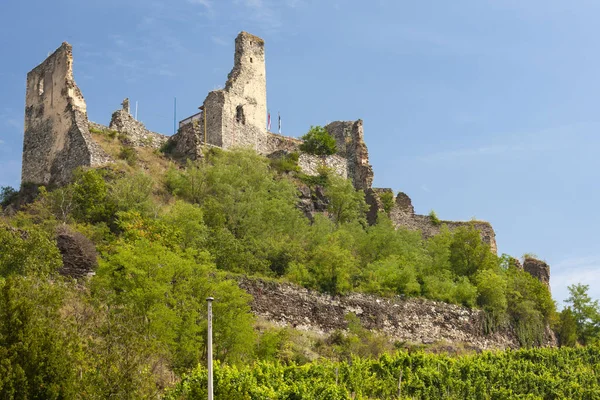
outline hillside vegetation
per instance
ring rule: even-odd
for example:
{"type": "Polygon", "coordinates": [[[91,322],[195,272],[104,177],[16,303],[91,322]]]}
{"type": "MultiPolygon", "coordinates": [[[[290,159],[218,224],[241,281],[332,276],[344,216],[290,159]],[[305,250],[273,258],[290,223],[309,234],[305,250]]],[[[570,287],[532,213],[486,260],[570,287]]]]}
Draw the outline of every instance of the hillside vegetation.
{"type": "MultiPolygon", "coordinates": [[[[206,296],[215,297],[215,356],[222,364],[223,383],[244,371],[233,367],[266,359],[289,364],[309,362],[295,348],[288,330],[258,329],[249,307],[250,298],[230,277],[238,273],[288,281],[334,295],[357,291],[387,296],[418,296],[485,309],[489,333],[510,323],[524,347],[542,344],[545,329],[550,324],[571,341],[593,342],[597,331],[582,333],[591,326],[589,317],[557,317],[554,303],[546,286],[511,264],[509,256],[498,257],[491,253],[474,228],[462,228],[424,241],[419,233],[395,228],[383,212],[374,226],[366,225],[364,193],[355,191],[351,183],[323,169],[318,177],[306,177],[294,168],[294,158],[270,161],[249,150],[208,151],[202,160],[181,166],[157,154],[124,152],[112,143],[124,160],[105,169],[78,170],[69,186],[14,192],[5,188],[2,205],[14,210],[27,197],[36,200],[2,218],[0,225],[0,398],[121,398],[156,397],[205,360],[206,296]],[[89,239],[100,256],[93,276],[78,281],[58,274],[63,262],[55,240],[58,231],[89,239]],[[298,208],[298,185],[321,186],[328,198],[328,215],[316,215],[312,223],[298,208]]],[[[348,359],[362,347],[378,340],[358,327],[355,334],[342,334],[331,344],[340,347],[336,359],[348,359]]],[[[325,363],[294,369],[310,375],[333,365],[325,363]]],[[[392,350],[384,347],[361,353],[368,358],[392,350]]],[[[285,367],[259,363],[266,369],[285,367]]],[[[376,362],[364,360],[354,368],[376,362]]],[[[83,254],[82,258],[93,259],[95,254],[83,254]]]]}

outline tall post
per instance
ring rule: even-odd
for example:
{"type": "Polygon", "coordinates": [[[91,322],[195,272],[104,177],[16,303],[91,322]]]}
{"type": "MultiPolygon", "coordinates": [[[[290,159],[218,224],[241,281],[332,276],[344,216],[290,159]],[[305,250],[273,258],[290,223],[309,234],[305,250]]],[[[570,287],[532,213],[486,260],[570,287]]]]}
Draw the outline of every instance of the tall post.
{"type": "Polygon", "coordinates": [[[213,400],[213,371],[212,348],[212,303],[214,299],[213,297],[207,297],[208,309],[208,341],[207,348],[208,370],[208,400],[213,400]]]}
{"type": "Polygon", "coordinates": [[[174,97],[174,129],[173,134],[175,134],[177,130],[176,125],[176,116],[177,104],[176,97],[174,97]]]}

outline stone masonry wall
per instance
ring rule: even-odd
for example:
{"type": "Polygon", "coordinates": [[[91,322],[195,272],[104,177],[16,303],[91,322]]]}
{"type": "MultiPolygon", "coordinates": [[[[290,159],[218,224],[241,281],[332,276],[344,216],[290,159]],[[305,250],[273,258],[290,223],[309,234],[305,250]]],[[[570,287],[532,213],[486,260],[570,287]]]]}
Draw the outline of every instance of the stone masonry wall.
{"type": "MultiPolygon", "coordinates": [[[[490,223],[485,221],[452,221],[442,220],[438,223],[434,223],[429,216],[415,214],[411,199],[404,193],[401,192],[396,196],[395,203],[390,212],[390,218],[397,227],[404,227],[413,230],[418,230],[422,232],[424,238],[428,238],[440,233],[442,227],[445,226],[451,231],[463,226],[474,226],[480,233],[482,240],[489,245],[492,252],[497,253],[497,246],[495,238],[495,233],[490,223]]],[[[377,211],[381,211],[381,208],[375,209],[377,207],[381,207],[377,201],[369,198],[373,197],[377,197],[377,189],[367,193],[367,202],[371,206],[370,215],[374,215],[377,211]]]]}
{"type": "Polygon", "coordinates": [[[22,172],[21,183],[27,182],[46,185],[51,184],[63,184],[69,181],[74,169],[81,166],[98,166],[110,161],[108,155],[93,141],[89,132],[85,101],[81,92],[74,81],[72,67],[73,61],[71,45],[65,42],[43,62],[27,74],[27,80],[22,172]]]}
{"type": "Polygon", "coordinates": [[[324,166],[334,171],[334,173],[344,178],[344,179],[348,178],[347,161],[346,159],[336,154],[324,157],[321,157],[305,153],[301,153],[299,157],[298,164],[302,172],[311,176],[317,176],[319,173],[319,168],[324,166]]]}
{"type": "Polygon", "coordinates": [[[126,138],[125,142],[131,146],[142,147],[160,148],[168,139],[167,136],[154,132],[148,130],[142,122],[136,120],[129,112],[129,103],[127,99],[122,103],[127,105],[122,109],[115,111],[112,115],[109,129],[124,133],[126,138]]]}
{"type": "MultiPolygon", "coordinates": [[[[249,147],[264,155],[269,155],[278,151],[299,152],[301,140],[267,132],[266,81],[264,41],[260,38],[242,31],[235,40],[234,66],[223,89],[210,92],[204,101],[202,115],[181,126],[177,134],[170,139],[176,156],[193,159],[201,157],[205,136],[207,144],[225,149],[236,147],[249,147]]],[[[367,189],[371,187],[373,175],[364,138],[362,120],[333,122],[326,127],[336,139],[338,150],[336,155],[328,157],[323,161],[319,158],[306,154],[300,156],[299,165],[304,173],[316,176],[318,166],[323,163],[332,168],[340,175],[351,179],[357,189],[367,189]]]]}
{"type": "Polygon", "coordinates": [[[372,167],[369,163],[368,151],[364,139],[363,123],[361,119],[356,121],[338,121],[328,124],[325,128],[336,140],[338,150],[337,154],[347,160],[348,177],[351,178],[356,189],[368,190],[371,187],[374,175],[372,167]]]}
{"type": "MultiPolygon", "coordinates": [[[[238,278],[239,285],[254,297],[250,308],[255,314],[278,325],[291,327],[320,334],[327,334],[337,329],[346,329],[345,314],[350,313],[356,314],[364,327],[376,332],[382,332],[393,340],[415,343],[430,344],[440,341],[465,344],[476,349],[501,349],[518,347],[518,342],[513,332],[509,329],[490,335],[485,335],[483,329],[483,311],[424,299],[406,298],[384,298],[363,294],[352,294],[345,296],[333,296],[319,293],[292,285],[247,278],[238,278]]],[[[554,344],[550,338],[547,344],[554,344]]]]}
{"type": "Polygon", "coordinates": [[[240,146],[251,147],[260,152],[267,133],[266,125],[267,121],[266,76],[264,41],[260,38],[242,31],[235,40],[235,47],[234,66],[229,75],[224,89],[209,93],[204,103],[204,110],[207,120],[207,130],[212,133],[209,143],[216,145],[225,149],[240,146]]]}

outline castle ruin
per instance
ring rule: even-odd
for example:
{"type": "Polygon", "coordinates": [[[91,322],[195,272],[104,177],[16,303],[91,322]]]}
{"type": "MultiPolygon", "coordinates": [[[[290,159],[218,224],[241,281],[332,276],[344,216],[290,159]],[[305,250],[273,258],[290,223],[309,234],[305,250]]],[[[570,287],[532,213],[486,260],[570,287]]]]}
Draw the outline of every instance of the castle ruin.
{"type": "MultiPolygon", "coordinates": [[[[46,185],[67,183],[75,169],[82,166],[95,167],[111,162],[110,158],[93,139],[89,129],[117,131],[127,145],[138,147],[146,146],[158,148],[166,143],[176,155],[184,159],[197,159],[203,157],[203,149],[208,146],[229,149],[237,147],[249,147],[266,156],[276,156],[294,152],[299,153],[299,165],[303,172],[310,175],[317,175],[319,167],[324,164],[340,175],[351,180],[356,188],[365,192],[369,209],[369,222],[374,223],[379,212],[384,210],[381,195],[392,190],[372,188],[373,173],[364,136],[362,120],[333,122],[324,127],[336,140],[338,153],[322,158],[299,151],[301,140],[269,132],[267,128],[267,101],[265,57],[265,45],[263,39],[242,31],[235,40],[234,64],[223,89],[211,91],[205,99],[200,112],[181,121],[177,133],[170,137],[148,130],[129,113],[129,102],[126,98],[121,108],[113,113],[109,127],[88,121],[85,101],[73,78],[71,45],[65,43],[44,61],[27,75],[27,85],[22,176],[22,182],[46,185]]],[[[426,238],[439,233],[442,224],[451,230],[472,224],[480,231],[483,240],[496,252],[495,232],[488,222],[433,221],[429,216],[415,214],[410,198],[403,193],[398,193],[389,214],[395,225],[421,231],[426,238]]]]}
{"type": "Polygon", "coordinates": [[[71,44],[63,43],[58,49],[39,65],[27,74],[26,99],[21,183],[33,183],[43,185],[64,184],[68,182],[74,169],[81,166],[98,166],[110,161],[109,157],[93,140],[89,133],[85,99],[74,81],[72,67],[73,61],[71,44]]]}

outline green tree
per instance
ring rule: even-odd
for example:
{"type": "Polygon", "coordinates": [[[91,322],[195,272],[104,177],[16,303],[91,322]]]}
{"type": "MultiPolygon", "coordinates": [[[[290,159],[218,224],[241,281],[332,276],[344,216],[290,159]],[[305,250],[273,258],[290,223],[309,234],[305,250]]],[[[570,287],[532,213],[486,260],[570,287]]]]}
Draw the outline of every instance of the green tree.
{"type": "Polygon", "coordinates": [[[507,314],[508,302],[506,297],[507,287],[507,282],[505,277],[492,270],[480,270],[475,277],[475,281],[477,286],[478,296],[477,303],[486,311],[488,326],[488,330],[492,331],[504,322],[507,314]]]}
{"type": "Polygon", "coordinates": [[[368,208],[366,204],[363,191],[356,190],[350,181],[334,174],[330,175],[328,184],[325,191],[329,201],[327,209],[336,224],[340,224],[354,221],[358,221],[365,224],[366,218],[365,214],[368,208]]]}
{"type": "Polygon", "coordinates": [[[559,318],[559,324],[557,334],[560,346],[567,346],[572,347],[576,345],[578,336],[577,333],[577,321],[573,312],[570,307],[565,307],[561,312],[559,318]]]}
{"type": "Polygon", "coordinates": [[[47,233],[36,226],[26,229],[17,229],[4,225],[0,224],[0,277],[6,277],[14,274],[25,275],[47,275],[53,273],[62,266],[62,259],[59,251],[55,243],[47,233]]]}
{"type": "Polygon", "coordinates": [[[414,267],[409,264],[405,264],[399,256],[394,255],[382,260],[380,260],[368,265],[365,272],[366,276],[365,282],[363,287],[366,291],[377,294],[390,295],[402,294],[408,296],[418,296],[421,292],[421,288],[417,278],[417,273],[414,267]]]}
{"type": "Polygon", "coordinates": [[[107,198],[110,204],[114,204],[116,211],[134,211],[138,212],[142,215],[151,215],[156,208],[152,199],[153,179],[148,175],[142,172],[137,172],[123,176],[115,180],[108,185],[108,189],[107,198]]]}
{"type": "Polygon", "coordinates": [[[70,322],[62,316],[60,310],[63,303],[64,289],[60,278],[51,284],[43,278],[12,276],[0,281],[0,397],[4,399],[58,399],[75,398],[78,391],[78,385],[76,377],[79,353],[77,343],[70,326],[70,322]]]}
{"type": "Polygon", "coordinates": [[[203,211],[204,221],[208,229],[206,246],[213,255],[219,268],[236,272],[259,273],[267,275],[280,276],[284,274],[292,261],[302,258],[302,245],[308,229],[308,222],[297,207],[297,189],[291,181],[284,177],[278,177],[270,167],[267,159],[258,155],[252,150],[245,149],[209,154],[203,162],[189,163],[184,171],[172,171],[167,185],[174,193],[191,202],[199,204],[203,211]]]}
{"type": "Polygon", "coordinates": [[[300,146],[300,150],[307,153],[319,156],[326,156],[334,154],[337,152],[336,142],[332,135],[324,128],[320,126],[311,126],[309,132],[302,136],[303,143],[300,146]]]}
{"type": "Polygon", "coordinates": [[[72,186],[73,190],[73,195],[74,209],[73,213],[76,219],[85,222],[95,223],[100,222],[109,222],[114,214],[114,205],[109,201],[108,194],[108,186],[105,181],[103,172],[95,169],[77,169],[74,173],[72,186]]]}
{"type": "Polygon", "coordinates": [[[600,305],[598,300],[594,300],[588,295],[589,285],[577,284],[568,286],[570,295],[565,302],[569,304],[577,325],[577,333],[579,341],[583,344],[588,344],[600,340],[600,305]]]}
{"type": "Polygon", "coordinates": [[[160,244],[141,239],[134,242],[120,245],[106,260],[101,262],[94,281],[94,290],[98,293],[109,291],[108,301],[115,306],[131,309],[141,322],[137,332],[148,341],[167,348],[176,369],[189,368],[197,364],[205,352],[205,299],[209,296],[215,297],[215,341],[215,354],[218,359],[236,361],[248,357],[254,338],[252,330],[252,320],[248,304],[249,297],[230,281],[222,280],[210,273],[210,265],[198,265],[191,259],[176,253],[160,244]]]}
{"type": "Polygon", "coordinates": [[[0,187],[0,206],[2,207],[6,207],[12,203],[18,196],[19,192],[13,188],[9,186],[2,186],[4,187],[0,187]]]}
{"type": "Polygon", "coordinates": [[[324,292],[335,294],[340,294],[348,292],[352,287],[350,280],[355,266],[352,254],[347,250],[342,248],[333,236],[327,244],[321,245],[314,249],[307,264],[310,274],[311,286],[324,292]]]}
{"type": "Polygon", "coordinates": [[[477,271],[484,269],[498,269],[498,258],[491,252],[489,246],[482,242],[479,231],[473,226],[467,227],[460,227],[454,231],[452,241],[449,247],[450,252],[449,259],[452,268],[457,275],[470,277],[474,276],[477,271]]]}

